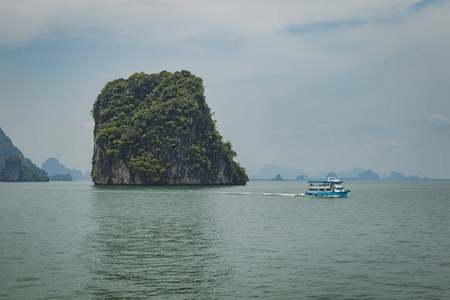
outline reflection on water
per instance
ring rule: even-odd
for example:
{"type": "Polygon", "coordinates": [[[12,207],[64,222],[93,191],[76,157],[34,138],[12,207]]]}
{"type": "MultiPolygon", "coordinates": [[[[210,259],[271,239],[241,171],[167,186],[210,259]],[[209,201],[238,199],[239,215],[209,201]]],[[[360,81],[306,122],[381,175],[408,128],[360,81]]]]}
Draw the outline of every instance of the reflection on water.
{"type": "Polygon", "coordinates": [[[230,267],[224,264],[219,253],[221,246],[221,234],[216,225],[213,210],[213,203],[199,190],[194,193],[188,193],[193,189],[125,188],[119,189],[102,187],[93,187],[94,191],[92,220],[96,229],[86,237],[86,266],[93,277],[87,288],[87,294],[92,297],[121,299],[125,297],[134,298],[160,295],[169,296],[193,297],[198,296],[207,297],[213,293],[214,289],[227,281],[231,275],[230,267]]]}

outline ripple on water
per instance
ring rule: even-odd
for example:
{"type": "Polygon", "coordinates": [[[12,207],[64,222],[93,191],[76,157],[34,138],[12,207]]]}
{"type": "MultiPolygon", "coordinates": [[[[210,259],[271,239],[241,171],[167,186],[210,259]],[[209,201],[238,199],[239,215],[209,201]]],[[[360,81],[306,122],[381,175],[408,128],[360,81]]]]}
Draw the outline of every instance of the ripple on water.
{"type": "Polygon", "coordinates": [[[448,235],[450,206],[447,196],[432,193],[436,190],[450,192],[450,184],[430,182],[408,183],[381,182],[377,183],[354,182],[350,197],[341,199],[291,197],[306,190],[303,182],[250,182],[247,186],[195,188],[136,188],[132,187],[110,188],[79,184],[1,185],[0,236],[1,298],[10,299],[110,299],[237,299],[445,299],[449,297],[450,239],[448,235]]]}

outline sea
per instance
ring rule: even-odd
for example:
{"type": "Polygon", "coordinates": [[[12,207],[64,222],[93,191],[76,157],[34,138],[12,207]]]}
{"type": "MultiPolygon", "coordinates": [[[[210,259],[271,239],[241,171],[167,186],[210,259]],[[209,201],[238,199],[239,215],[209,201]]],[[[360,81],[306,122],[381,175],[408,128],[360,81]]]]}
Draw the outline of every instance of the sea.
{"type": "Polygon", "coordinates": [[[294,181],[278,182],[249,181],[245,186],[194,187],[100,187],[87,182],[0,183],[0,299],[450,299],[450,181],[386,182],[345,182],[352,189],[348,198],[324,198],[297,196],[307,190],[307,183],[294,181]]]}

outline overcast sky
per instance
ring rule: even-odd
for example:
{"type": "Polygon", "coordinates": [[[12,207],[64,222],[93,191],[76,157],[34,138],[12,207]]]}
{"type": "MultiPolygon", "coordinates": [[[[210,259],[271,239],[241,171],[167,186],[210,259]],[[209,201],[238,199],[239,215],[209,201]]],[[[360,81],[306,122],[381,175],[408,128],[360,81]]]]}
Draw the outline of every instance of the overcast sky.
{"type": "Polygon", "coordinates": [[[250,175],[255,173],[265,164],[296,167],[311,173],[344,170],[351,170],[355,166],[382,174],[394,171],[433,178],[450,178],[450,0],[382,0],[372,1],[350,0],[294,0],[260,1],[168,0],[1,0],[0,5],[0,126],[26,156],[39,166],[49,157],[56,157],[67,167],[90,171],[93,146],[91,109],[96,97],[107,82],[118,78],[127,78],[135,72],[156,73],[163,70],[174,71],[186,69],[203,79],[207,103],[215,114],[219,131],[225,139],[230,141],[238,154],[237,159],[250,175]]]}

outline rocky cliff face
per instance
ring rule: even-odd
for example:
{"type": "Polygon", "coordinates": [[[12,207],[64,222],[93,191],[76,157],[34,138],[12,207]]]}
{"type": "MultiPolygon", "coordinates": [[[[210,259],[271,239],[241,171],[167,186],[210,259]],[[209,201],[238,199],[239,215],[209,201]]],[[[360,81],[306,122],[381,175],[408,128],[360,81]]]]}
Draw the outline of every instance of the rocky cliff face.
{"type": "Polygon", "coordinates": [[[32,163],[30,159],[25,158],[21,151],[16,147],[13,144],[10,138],[5,134],[0,127],[0,181],[14,182],[21,181],[31,182],[40,181],[50,181],[45,171],[40,169],[32,163]]]}
{"type": "Polygon", "coordinates": [[[92,179],[95,184],[104,185],[219,185],[244,184],[249,180],[244,170],[232,159],[236,154],[231,148],[231,144],[223,141],[216,129],[215,124],[205,100],[202,80],[187,71],[171,73],[165,71],[158,74],[134,74],[130,78],[114,80],[105,86],[95,102],[92,113],[95,121],[94,136],[94,152],[92,162],[92,179]]]}
{"type": "Polygon", "coordinates": [[[5,161],[4,166],[0,175],[0,181],[11,182],[38,182],[49,181],[48,176],[41,176],[27,166],[22,163],[22,159],[18,156],[11,156],[5,161]]]}
{"type": "Polygon", "coordinates": [[[20,179],[19,178],[22,166],[20,158],[17,156],[12,156],[6,160],[2,171],[0,177],[2,181],[11,182],[16,182],[20,179]]]}

